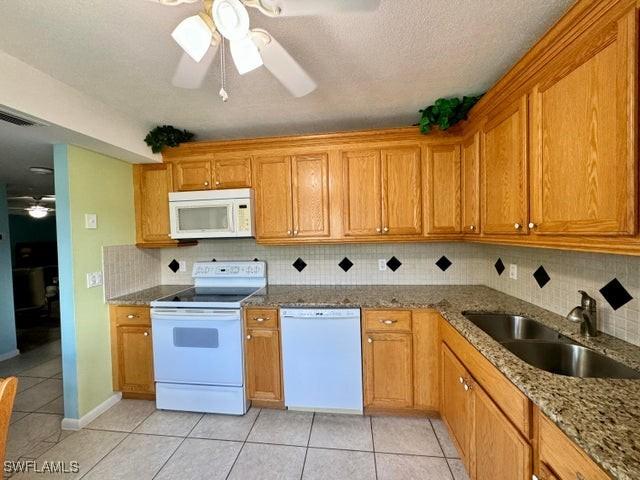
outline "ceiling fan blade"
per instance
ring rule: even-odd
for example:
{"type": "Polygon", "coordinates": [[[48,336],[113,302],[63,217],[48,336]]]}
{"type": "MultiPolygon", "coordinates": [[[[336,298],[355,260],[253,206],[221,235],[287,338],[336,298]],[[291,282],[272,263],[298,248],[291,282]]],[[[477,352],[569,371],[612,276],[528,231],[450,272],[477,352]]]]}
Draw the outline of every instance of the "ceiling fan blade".
{"type": "Polygon", "coordinates": [[[212,45],[200,62],[196,62],[186,53],[183,54],[179,62],[172,80],[172,84],[177,87],[187,89],[197,89],[201,87],[208,72],[212,64],[218,50],[218,46],[212,45]]]}
{"type": "Polygon", "coordinates": [[[284,47],[265,31],[260,29],[254,29],[253,32],[257,35],[253,38],[259,49],[264,65],[283,85],[294,97],[302,97],[312,92],[317,88],[317,84],[297,62],[284,48],[284,47]]]}
{"type": "Polygon", "coordinates": [[[262,0],[269,7],[277,7],[281,10],[278,16],[297,16],[320,15],[328,15],[359,11],[372,11],[377,9],[380,4],[380,0],[262,0]]]}
{"type": "Polygon", "coordinates": [[[182,4],[189,4],[197,2],[199,0],[147,0],[154,3],[159,3],[166,6],[178,6],[182,4]]]}

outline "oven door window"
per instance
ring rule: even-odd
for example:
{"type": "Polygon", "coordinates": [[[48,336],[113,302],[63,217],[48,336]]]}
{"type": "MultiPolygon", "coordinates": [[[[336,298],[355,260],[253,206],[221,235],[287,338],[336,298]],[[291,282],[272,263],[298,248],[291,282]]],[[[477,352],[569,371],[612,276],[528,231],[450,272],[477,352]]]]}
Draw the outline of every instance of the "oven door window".
{"type": "Polygon", "coordinates": [[[204,348],[215,349],[219,347],[219,334],[218,329],[210,328],[191,328],[175,327],[173,330],[173,343],[175,347],[194,348],[204,348]]]}
{"type": "Polygon", "coordinates": [[[177,208],[178,229],[182,232],[197,231],[207,231],[226,232],[232,230],[232,204],[216,204],[218,205],[200,206],[186,206],[177,208]]]}

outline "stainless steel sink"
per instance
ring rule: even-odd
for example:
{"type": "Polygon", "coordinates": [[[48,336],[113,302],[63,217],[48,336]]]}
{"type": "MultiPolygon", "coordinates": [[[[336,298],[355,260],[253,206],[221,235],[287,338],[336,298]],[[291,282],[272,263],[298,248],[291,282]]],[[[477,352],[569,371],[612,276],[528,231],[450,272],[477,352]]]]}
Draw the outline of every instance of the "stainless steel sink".
{"type": "Polygon", "coordinates": [[[556,374],[576,377],[591,378],[609,378],[640,379],[640,372],[586,347],[577,344],[570,338],[536,321],[523,316],[501,313],[477,312],[462,312],[465,317],[521,359],[535,367],[556,374]]]}
{"type": "Polygon", "coordinates": [[[585,347],[573,344],[554,342],[524,341],[502,342],[504,347],[529,364],[540,369],[556,374],[577,377],[594,378],[640,379],[640,372],[585,347]]]}
{"type": "Polygon", "coordinates": [[[572,340],[552,329],[534,320],[522,316],[500,313],[470,312],[463,312],[463,315],[482,330],[499,342],[514,340],[542,340],[568,342],[572,342],[572,340]]]}

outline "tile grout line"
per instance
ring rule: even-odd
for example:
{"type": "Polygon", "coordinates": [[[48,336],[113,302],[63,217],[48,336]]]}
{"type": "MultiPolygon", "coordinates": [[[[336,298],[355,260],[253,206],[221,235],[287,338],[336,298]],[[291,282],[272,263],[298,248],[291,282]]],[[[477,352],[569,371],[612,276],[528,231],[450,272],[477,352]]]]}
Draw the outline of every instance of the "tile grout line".
{"type": "Polygon", "coordinates": [[[374,469],[376,480],[378,479],[377,463],[376,452],[374,436],[373,431],[373,418],[369,415],[370,428],[372,444],[373,455],[374,461],[374,469]]]}
{"type": "MultiPolygon", "coordinates": [[[[199,418],[194,424],[187,434],[183,437],[181,442],[177,446],[176,448],[167,459],[160,467],[157,471],[152,478],[152,480],[156,478],[167,464],[171,460],[193,431],[201,420],[203,419],[205,414],[203,412],[199,418]]],[[[142,424],[142,423],[137,427],[138,429],[142,424]]],[[[156,410],[156,412],[160,410],[156,410]]]]}
{"type": "Polygon", "coordinates": [[[440,449],[442,451],[444,460],[451,475],[452,480],[456,480],[452,470],[445,453],[441,442],[440,439],[437,434],[434,426],[430,418],[427,417],[427,420],[433,432],[440,449]]]}
{"type": "Polygon", "coordinates": [[[248,439],[256,424],[263,410],[264,409],[260,408],[244,440],[240,449],[239,449],[235,459],[224,479],[227,480],[231,474],[246,444],[248,439]]]}
{"type": "Polygon", "coordinates": [[[305,449],[305,453],[303,461],[303,463],[300,476],[300,480],[302,480],[304,474],[304,470],[306,465],[306,461],[308,453],[309,448],[310,440],[312,433],[314,423],[316,414],[316,412],[313,412],[312,419],[309,431],[306,448],[305,449]]]}

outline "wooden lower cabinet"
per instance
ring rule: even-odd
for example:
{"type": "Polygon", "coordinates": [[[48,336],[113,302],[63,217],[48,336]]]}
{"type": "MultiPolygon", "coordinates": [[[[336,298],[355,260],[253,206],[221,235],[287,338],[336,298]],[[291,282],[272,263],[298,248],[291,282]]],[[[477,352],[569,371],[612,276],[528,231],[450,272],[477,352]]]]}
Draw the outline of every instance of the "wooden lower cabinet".
{"type": "Polygon", "coordinates": [[[440,411],[441,415],[449,430],[451,437],[458,449],[464,462],[468,468],[469,445],[471,418],[471,412],[468,395],[464,388],[465,378],[468,374],[464,367],[447,346],[442,345],[441,362],[442,401],[440,411]]]}
{"type": "Polygon", "coordinates": [[[363,359],[364,407],[369,412],[409,413],[416,412],[436,412],[439,407],[439,391],[438,324],[440,317],[437,312],[428,310],[366,310],[362,311],[363,337],[363,359]]]}
{"type": "Polygon", "coordinates": [[[283,407],[283,394],[280,339],[280,333],[277,327],[278,309],[245,309],[245,362],[247,397],[255,404],[278,407],[283,407]],[[264,326],[254,327],[257,321],[265,324],[264,326]]]}
{"type": "Polygon", "coordinates": [[[131,306],[110,306],[110,313],[113,385],[114,390],[122,392],[124,397],[137,398],[153,398],[155,394],[153,359],[152,334],[149,307],[131,306]]]}

